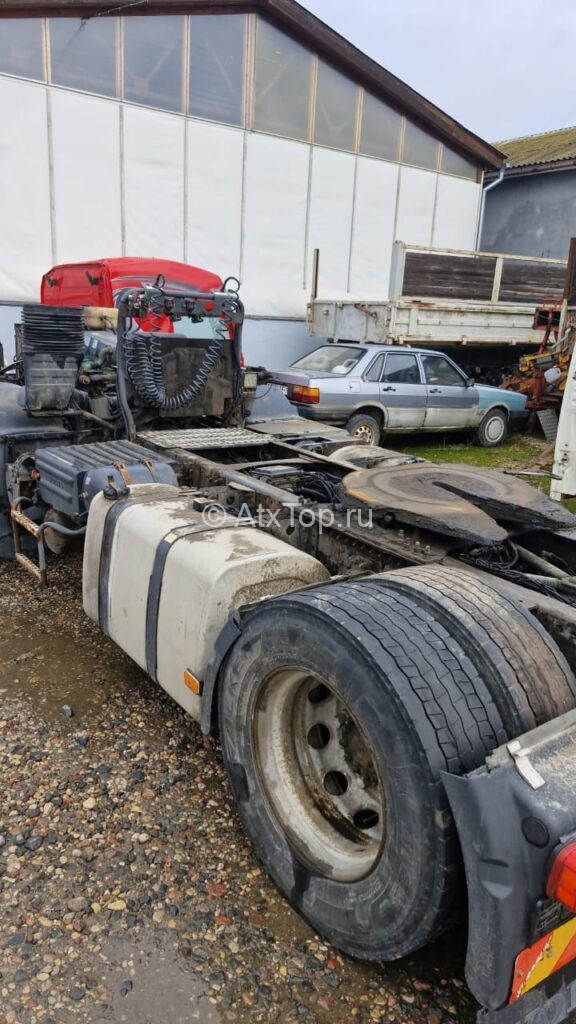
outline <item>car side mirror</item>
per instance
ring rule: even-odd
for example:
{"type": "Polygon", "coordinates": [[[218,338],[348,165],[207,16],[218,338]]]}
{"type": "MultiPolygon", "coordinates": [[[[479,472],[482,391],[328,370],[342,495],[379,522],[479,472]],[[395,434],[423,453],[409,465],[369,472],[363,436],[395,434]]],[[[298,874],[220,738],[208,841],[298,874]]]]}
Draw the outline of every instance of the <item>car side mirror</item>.
{"type": "Polygon", "coordinates": [[[475,384],[475,379],[472,377],[468,377],[465,382],[465,386],[468,388],[473,387],[475,384]]]}

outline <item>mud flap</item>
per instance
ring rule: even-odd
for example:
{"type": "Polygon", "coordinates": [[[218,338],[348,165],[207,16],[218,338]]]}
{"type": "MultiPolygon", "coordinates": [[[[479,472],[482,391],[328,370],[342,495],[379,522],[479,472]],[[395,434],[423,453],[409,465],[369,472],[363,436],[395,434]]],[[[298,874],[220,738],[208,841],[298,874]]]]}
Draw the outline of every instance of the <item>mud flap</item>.
{"type": "Polygon", "coordinates": [[[477,1024],[562,1024],[576,1008],[576,967],[573,963],[561,973],[553,975],[543,984],[523,997],[514,1004],[506,1006],[499,1010],[481,1010],[477,1016],[477,1024]]]}
{"type": "Polygon", "coordinates": [[[215,644],[214,655],[207,667],[202,694],[200,727],[203,734],[208,735],[214,732],[216,727],[217,681],[221,666],[232,645],[241,633],[240,622],[240,614],[237,609],[233,609],[215,644]]]}
{"type": "Polygon", "coordinates": [[[555,846],[576,830],[576,711],[571,711],[492,752],[483,767],[463,777],[445,774],[443,779],[459,835],[465,867],[468,893],[469,921],[466,978],[473,995],[484,1008],[477,1020],[483,1024],[559,1024],[576,1005],[576,971],[572,981],[573,962],[509,1006],[514,978],[516,960],[519,954],[566,921],[572,915],[561,905],[547,899],[544,891],[555,846]]]}

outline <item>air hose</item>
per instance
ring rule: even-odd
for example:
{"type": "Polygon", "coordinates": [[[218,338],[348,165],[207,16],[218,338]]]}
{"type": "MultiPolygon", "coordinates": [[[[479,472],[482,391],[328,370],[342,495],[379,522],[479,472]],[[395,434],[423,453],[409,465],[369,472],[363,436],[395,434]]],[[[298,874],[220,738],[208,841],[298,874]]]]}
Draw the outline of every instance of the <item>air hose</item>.
{"type": "MultiPolygon", "coordinates": [[[[161,338],[153,333],[147,335],[125,333],[123,341],[123,352],[127,372],[136,393],[148,406],[165,411],[175,411],[188,405],[200,395],[218,364],[224,344],[230,340],[228,330],[229,321],[224,317],[216,322],[214,330],[215,336],[207,349],[203,359],[192,380],[171,396],[166,393],[162,362],[162,349],[161,338]]],[[[160,303],[165,297],[160,287],[147,288],[150,304],[150,308],[153,318],[162,315],[160,303]]]]}

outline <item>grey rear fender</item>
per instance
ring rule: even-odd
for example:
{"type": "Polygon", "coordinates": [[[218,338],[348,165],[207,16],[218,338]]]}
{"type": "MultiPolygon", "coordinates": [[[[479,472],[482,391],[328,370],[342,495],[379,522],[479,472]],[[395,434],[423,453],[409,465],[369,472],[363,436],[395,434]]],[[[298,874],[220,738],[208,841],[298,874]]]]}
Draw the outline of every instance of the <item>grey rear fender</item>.
{"type": "Polygon", "coordinates": [[[484,1007],[494,1011],[504,1005],[510,997],[516,958],[522,951],[572,916],[566,908],[546,897],[545,887],[555,848],[576,830],[576,711],[572,710],[494,751],[486,760],[485,765],[465,776],[443,774],[443,780],[460,839],[466,874],[469,921],[466,978],[472,993],[484,1007]]]}

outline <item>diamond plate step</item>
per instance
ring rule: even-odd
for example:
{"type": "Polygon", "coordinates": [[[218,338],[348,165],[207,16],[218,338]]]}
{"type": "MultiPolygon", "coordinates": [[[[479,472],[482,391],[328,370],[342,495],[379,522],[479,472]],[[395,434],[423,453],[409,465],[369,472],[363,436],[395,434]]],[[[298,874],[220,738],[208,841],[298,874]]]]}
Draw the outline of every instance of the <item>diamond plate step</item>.
{"type": "Polygon", "coordinates": [[[251,431],[239,428],[200,428],[191,429],[160,431],[146,431],[138,434],[137,439],[141,442],[152,444],[157,447],[166,449],[177,448],[188,450],[195,450],[237,447],[244,447],[256,445],[269,444],[271,440],[251,431]]]}

